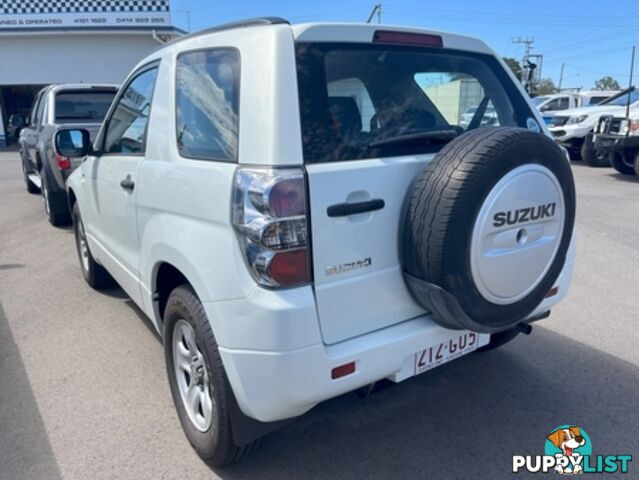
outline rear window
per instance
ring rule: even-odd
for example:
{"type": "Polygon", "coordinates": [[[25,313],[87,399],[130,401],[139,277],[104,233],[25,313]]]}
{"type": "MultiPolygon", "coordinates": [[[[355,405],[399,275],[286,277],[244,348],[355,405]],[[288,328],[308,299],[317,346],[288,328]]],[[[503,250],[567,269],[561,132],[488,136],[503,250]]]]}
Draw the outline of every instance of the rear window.
{"type": "Polygon", "coordinates": [[[330,162],[437,152],[451,139],[467,130],[485,126],[526,126],[527,119],[533,116],[527,103],[496,59],[491,56],[436,48],[347,43],[301,43],[296,46],[298,81],[304,158],[307,163],[330,162]]]}
{"type": "Polygon", "coordinates": [[[590,97],[588,105],[596,105],[606,100],[610,96],[592,96],[594,97],[590,97]]]}
{"type": "Polygon", "coordinates": [[[69,91],[57,93],[55,100],[55,119],[57,123],[88,122],[94,122],[98,123],[102,122],[113,99],[116,93],[115,91],[69,91]]]}

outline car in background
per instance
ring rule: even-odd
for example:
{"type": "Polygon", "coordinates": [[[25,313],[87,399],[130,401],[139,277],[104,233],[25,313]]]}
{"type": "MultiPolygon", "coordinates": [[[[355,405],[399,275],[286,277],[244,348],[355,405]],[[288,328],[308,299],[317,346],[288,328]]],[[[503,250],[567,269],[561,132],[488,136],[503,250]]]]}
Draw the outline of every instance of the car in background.
{"type": "Polygon", "coordinates": [[[619,91],[595,91],[569,92],[540,96],[532,98],[532,102],[542,114],[546,126],[550,124],[553,116],[559,112],[571,109],[597,105],[611,97],[619,93],[619,91]]]}
{"type": "Polygon", "coordinates": [[[639,112],[635,112],[626,117],[614,117],[610,115],[601,117],[598,123],[592,138],[593,147],[600,156],[608,161],[610,165],[618,172],[624,175],[639,175],[639,112]]]}
{"type": "Polygon", "coordinates": [[[599,155],[586,140],[587,135],[592,133],[599,119],[603,115],[623,116],[629,102],[631,108],[639,106],[639,93],[633,87],[617,94],[598,105],[567,110],[553,116],[548,127],[555,140],[561,145],[568,149],[573,159],[582,159],[587,165],[595,167],[608,165],[607,160],[599,155]]]}
{"type": "Polygon", "coordinates": [[[116,85],[64,84],[47,86],[37,94],[30,113],[27,119],[15,118],[15,128],[21,128],[19,139],[20,157],[26,188],[29,193],[38,193],[42,191],[44,208],[50,222],[54,225],[69,224],[71,219],[67,201],[65,180],[80,162],[80,158],[72,158],[60,155],[54,150],[53,137],[57,129],[62,126],[86,129],[92,136],[97,132],[118,89],[116,85]]]}
{"type": "MultiPolygon", "coordinates": [[[[493,105],[488,105],[481,119],[480,124],[482,126],[488,126],[498,124],[498,118],[497,113],[493,105]]],[[[461,116],[459,122],[459,126],[467,130],[479,107],[478,105],[467,108],[461,116]]]]}

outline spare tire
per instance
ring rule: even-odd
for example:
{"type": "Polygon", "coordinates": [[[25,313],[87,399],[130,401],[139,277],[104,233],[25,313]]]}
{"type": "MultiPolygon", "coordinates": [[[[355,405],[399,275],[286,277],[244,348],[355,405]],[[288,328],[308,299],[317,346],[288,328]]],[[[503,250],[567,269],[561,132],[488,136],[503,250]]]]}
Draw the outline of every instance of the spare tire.
{"type": "Polygon", "coordinates": [[[505,127],[486,127],[467,132],[446,145],[427,166],[410,192],[402,239],[402,264],[407,286],[418,303],[431,312],[434,319],[446,328],[465,329],[485,333],[493,333],[509,329],[526,319],[541,302],[554,284],[563,267],[573,231],[575,215],[575,190],[571,167],[559,147],[547,136],[524,129],[505,127]]]}

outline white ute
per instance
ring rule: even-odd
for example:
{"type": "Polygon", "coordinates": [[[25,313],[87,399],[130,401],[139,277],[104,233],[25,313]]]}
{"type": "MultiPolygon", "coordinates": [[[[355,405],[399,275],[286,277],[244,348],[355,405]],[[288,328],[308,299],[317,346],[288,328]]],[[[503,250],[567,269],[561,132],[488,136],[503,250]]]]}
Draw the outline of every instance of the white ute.
{"type": "Polygon", "coordinates": [[[556,114],[550,119],[548,127],[554,139],[571,153],[573,157],[581,158],[587,165],[595,167],[604,166],[609,166],[608,161],[597,154],[586,139],[588,135],[592,133],[599,119],[604,115],[621,116],[625,114],[628,103],[633,110],[639,107],[639,92],[633,89],[630,91],[626,90],[597,105],[566,110],[556,114]]]}
{"type": "Polygon", "coordinates": [[[96,289],[114,278],[150,319],[163,338],[169,383],[184,432],[199,455],[210,465],[225,465],[252,451],[263,434],[323,401],[383,379],[399,382],[473,351],[498,347],[548,314],[569,290],[574,254],[575,192],[571,169],[563,153],[548,135],[518,82],[491,49],[477,39],[410,28],[354,24],[291,24],[281,19],[267,18],[219,27],[180,38],[142,61],[123,84],[93,145],[84,130],[59,130],[55,147],[68,156],[87,155],[67,183],[80,262],[85,280],[96,289]],[[464,128],[458,124],[470,107],[476,107],[464,128]]]}

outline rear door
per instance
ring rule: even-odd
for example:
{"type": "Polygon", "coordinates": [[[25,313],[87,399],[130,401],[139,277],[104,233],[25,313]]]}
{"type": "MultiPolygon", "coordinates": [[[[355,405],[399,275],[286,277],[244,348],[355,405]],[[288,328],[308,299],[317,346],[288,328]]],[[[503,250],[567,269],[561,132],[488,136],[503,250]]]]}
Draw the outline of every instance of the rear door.
{"type": "Polygon", "coordinates": [[[298,75],[304,156],[308,176],[315,292],[323,341],[331,344],[404,321],[426,313],[412,298],[404,283],[400,259],[402,223],[411,185],[426,165],[451,137],[469,127],[526,124],[526,118],[517,119],[509,94],[533,117],[526,103],[494,59],[476,54],[447,53],[441,49],[398,47],[367,44],[298,44],[298,75]],[[448,131],[438,139],[420,139],[419,134],[448,131]],[[475,112],[469,121],[462,116],[469,111],[475,112]],[[500,82],[509,82],[507,92],[500,82]]]}
{"type": "Polygon", "coordinates": [[[38,95],[34,101],[33,107],[29,117],[29,124],[21,131],[21,138],[23,139],[23,143],[22,147],[27,157],[35,168],[36,163],[36,158],[35,154],[36,150],[36,146],[38,139],[38,132],[41,128],[44,109],[46,102],[46,90],[42,90],[38,95]]]}

